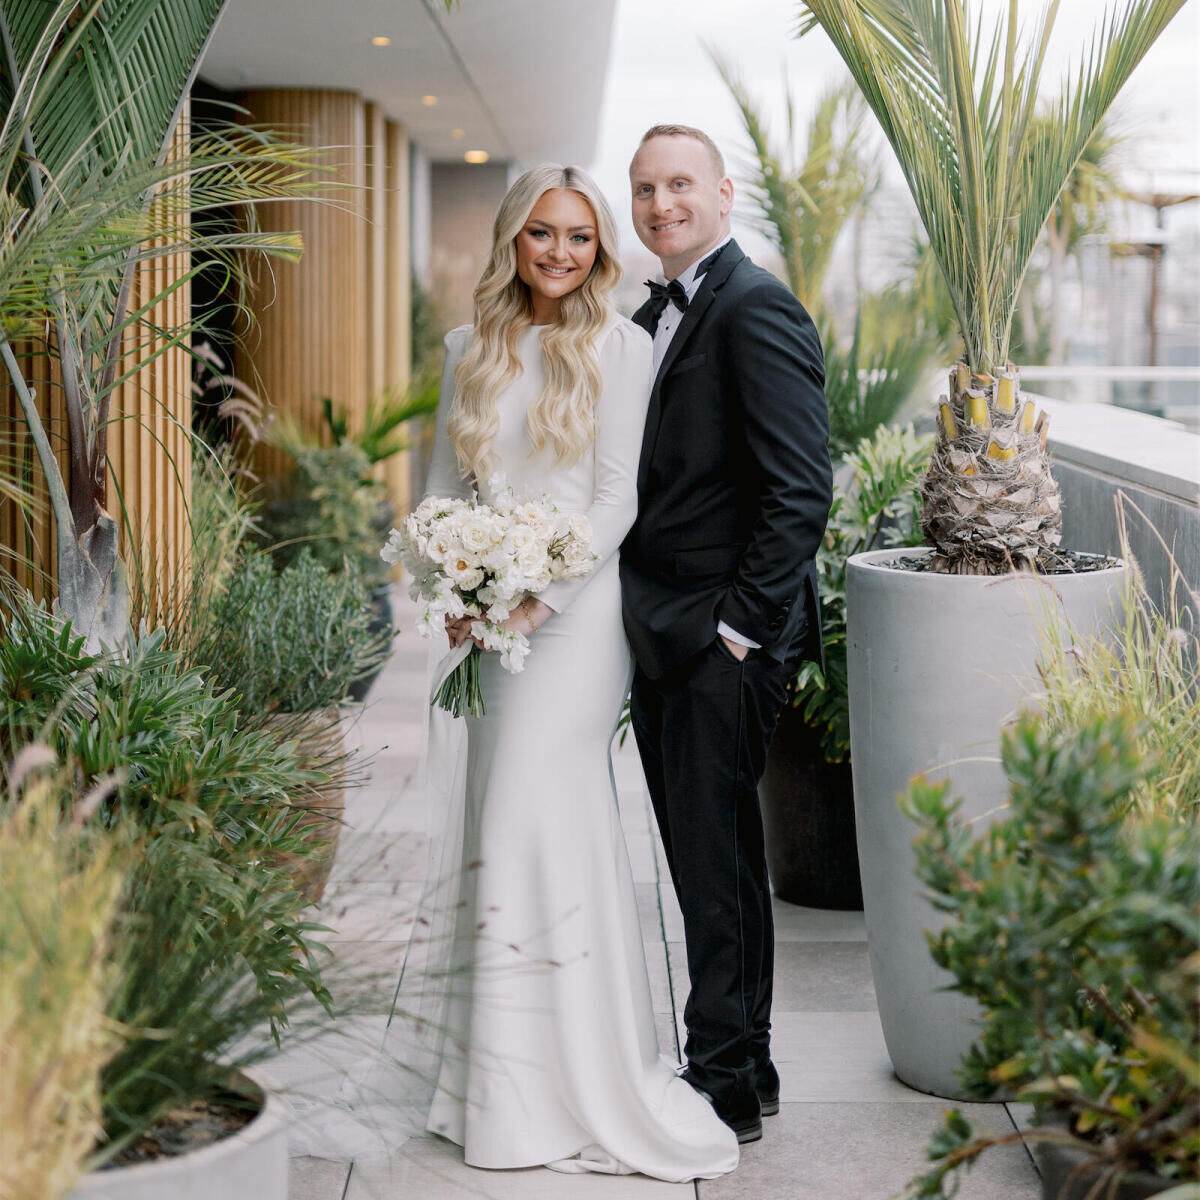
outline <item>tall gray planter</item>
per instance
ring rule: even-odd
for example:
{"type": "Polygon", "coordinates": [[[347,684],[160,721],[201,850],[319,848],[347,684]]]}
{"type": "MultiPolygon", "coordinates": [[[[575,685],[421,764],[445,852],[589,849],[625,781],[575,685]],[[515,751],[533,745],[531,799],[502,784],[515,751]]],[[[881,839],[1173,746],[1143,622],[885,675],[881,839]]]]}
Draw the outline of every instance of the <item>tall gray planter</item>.
{"type": "Polygon", "coordinates": [[[1041,632],[1051,621],[1064,622],[1083,637],[1110,626],[1119,605],[1126,567],[1040,578],[1021,573],[998,577],[951,576],[899,569],[888,564],[929,554],[928,549],[872,551],[849,559],[847,578],[848,659],[853,777],[857,834],[871,964],[887,1048],[898,1078],[920,1091],[964,1100],[955,1071],[977,1032],[975,1002],[945,989],[952,977],[932,962],[923,931],[942,927],[944,920],[920,894],[911,845],[916,829],[898,810],[896,799],[914,775],[924,770],[933,778],[951,777],[953,793],[964,800],[963,814],[983,828],[1005,804],[1007,792],[998,760],[1000,730],[1034,691],[1041,632]]]}

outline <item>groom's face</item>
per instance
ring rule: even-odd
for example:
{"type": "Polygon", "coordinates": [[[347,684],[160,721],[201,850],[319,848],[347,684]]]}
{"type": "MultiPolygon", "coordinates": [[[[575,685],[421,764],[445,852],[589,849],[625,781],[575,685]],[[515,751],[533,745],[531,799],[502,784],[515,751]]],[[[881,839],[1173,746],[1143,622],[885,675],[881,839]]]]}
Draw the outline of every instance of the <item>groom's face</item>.
{"type": "Polygon", "coordinates": [[[662,261],[665,276],[673,279],[728,234],[733,197],[732,181],[721,176],[709,147],[686,135],[665,135],[652,138],[640,146],[630,166],[633,223],[642,243],[662,261]]]}

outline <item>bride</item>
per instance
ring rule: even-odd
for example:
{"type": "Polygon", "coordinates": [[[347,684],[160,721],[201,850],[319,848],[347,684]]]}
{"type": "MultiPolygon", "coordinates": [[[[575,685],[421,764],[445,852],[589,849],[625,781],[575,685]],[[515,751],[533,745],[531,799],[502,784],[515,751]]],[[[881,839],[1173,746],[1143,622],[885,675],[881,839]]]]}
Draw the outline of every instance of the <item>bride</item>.
{"type": "MultiPolygon", "coordinates": [[[[738,1158],[735,1136],[659,1053],[632,878],[611,774],[610,745],[630,680],[631,661],[622,626],[617,551],[636,514],[636,475],[652,375],[650,338],[612,309],[611,292],[620,278],[613,215],[593,181],[579,169],[545,165],[523,174],[501,202],[490,257],[474,294],[475,324],[450,332],[428,494],[468,497],[474,479],[485,503],[498,479],[521,495],[548,494],[565,513],[586,513],[593,529],[594,573],[581,580],[556,582],[510,617],[510,625],[530,637],[532,649],[523,672],[512,676],[488,653],[480,666],[486,716],[468,720],[461,888],[455,931],[455,985],[445,1014],[446,1042],[427,1128],[461,1145],[471,1166],[507,1168],[544,1164],[563,1170],[630,1170],[673,1181],[710,1177],[732,1170],[738,1158]]],[[[471,636],[464,623],[449,623],[452,645],[471,636]]]]}
{"type": "MultiPolygon", "coordinates": [[[[636,514],[636,474],[653,371],[650,336],[614,311],[610,294],[620,278],[613,215],[593,181],[577,168],[543,165],[520,176],[499,206],[489,260],[474,294],[475,325],[449,332],[428,495],[479,498],[490,503],[502,485],[525,497],[550,496],[562,512],[587,514],[593,530],[594,572],[584,579],[558,581],[514,611],[507,623],[529,637],[532,649],[522,673],[508,674],[494,652],[483,654],[480,674],[487,715],[455,720],[432,712],[427,774],[447,796],[450,857],[437,884],[438,912],[446,922],[447,969],[426,974],[421,1027],[437,1037],[426,1129],[463,1146],[466,1164],[490,1169],[545,1165],[561,1171],[639,1172],[672,1182],[715,1177],[738,1163],[737,1137],[659,1052],[633,883],[611,771],[610,746],[633,669],[621,619],[617,551],[636,514]]],[[[468,622],[447,622],[451,648],[471,638],[468,622]]]]}

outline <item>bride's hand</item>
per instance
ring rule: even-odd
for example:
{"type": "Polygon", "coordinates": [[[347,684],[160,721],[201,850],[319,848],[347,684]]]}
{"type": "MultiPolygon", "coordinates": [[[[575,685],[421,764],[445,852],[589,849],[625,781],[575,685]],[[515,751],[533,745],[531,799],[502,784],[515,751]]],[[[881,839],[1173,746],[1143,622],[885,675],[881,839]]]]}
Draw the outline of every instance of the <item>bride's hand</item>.
{"type": "Polygon", "coordinates": [[[478,639],[472,638],[471,630],[472,618],[467,617],[459,618],[454,618],[447,616],[445,620],[445,625],[451,648],[455,649],[468,640],[473,640],[480,646],[478,639]]]}
{"type": "Polygon", "coordinates": [[[529,597],[511,612],[503,627],[522,634],[527,638],[537,631],[555,611],[536,597],[529,597]]]}

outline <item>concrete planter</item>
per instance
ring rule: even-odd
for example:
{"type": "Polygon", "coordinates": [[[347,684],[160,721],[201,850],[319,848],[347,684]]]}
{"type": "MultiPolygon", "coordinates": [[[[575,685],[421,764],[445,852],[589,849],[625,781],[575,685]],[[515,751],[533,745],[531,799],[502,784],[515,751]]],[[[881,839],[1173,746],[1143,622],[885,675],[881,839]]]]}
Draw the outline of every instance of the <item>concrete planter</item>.
{"type": "Polygon", "coordinates": [[[305,810],[299,826],[310,848],[287,858],[299,887],[313,904],[320,903],[331,871],[345,810],[345,789],[343,783],[345,748],[338,707],[331,707],[304,713],[282,713],[269,715],[263,719],[264,726],[297,740],[300,761],[304,767],[329,774],[328,782],[304,794],[292,797],[292,802],[305,810]]]}
{"type": "Polygon", "coordinates": [[[240,1082],[247,1093],[262,1099],[262,1109],[248,1125],[228,1138],[180,1156],[148,1163],[93,1172],[83,1176],[67,1200],[267,1200],[288,1200],[287,1112],[283,1101],[241,1075],[240,1082]]]}
{"type": "Polygon", "coordinates": [[[1033,691],[1042,630],[1053,621],[1064,622],[1084,637],[1109,626],[1119,606],[1125,566],[1074,575],[977,577],[914,572],[889,566],[898,560],[928,555],[928,549],[875,551],[850,558],[847,576],[848,654],[853,775],[858,844],[871,963],[886,1044],[897,1076],[911,1087],[940,1096],[964,1100],[955,1076],[961,1058],[975,1037],[978,1011],[973,1001],[946,990],[952,978],[931,961],[923,931],[942,927],[944,920],[920,895],[911,845],[915,828],[897,809],[896,798],[918,771],[952,779],[954,794],[964,799],[963,815],[981,829],[1005,803],[1007,791],[997,755],[1001,728],[1033,691]]]}
{"type": "MultiPolygon", "coordinates": [[[[1107,1166],[1084,1151],[1061,1143],[1042,1142],[1034,1144],[1034,1152],[1042,1180],[1042,1200],[1089,1200],[1096,1195],[1097,1182],[1103,1177],[1107,1166]]],[[[1134,1172],[1121,1175],[1117,1180],[1105,1183],[1099,1194],[1106,1200],[1147,1200],[1178,1185],[1179,1181],[1172,1181],[1144,1172],[1134,1172]]]]}

